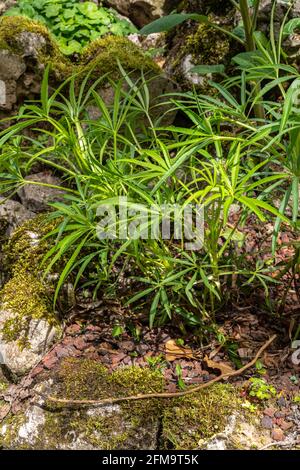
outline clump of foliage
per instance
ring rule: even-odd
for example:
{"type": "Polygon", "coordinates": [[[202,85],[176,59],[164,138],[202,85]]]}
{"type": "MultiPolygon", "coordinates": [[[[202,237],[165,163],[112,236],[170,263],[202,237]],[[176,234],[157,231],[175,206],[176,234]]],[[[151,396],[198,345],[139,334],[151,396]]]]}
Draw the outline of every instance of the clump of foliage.
{"type": "Polygon", "coordinates": [[[19,0],[17,6],[9,9],[4,15],[23,15],[33,20],[38,21],[46,25],[56,38],[62,53],[69,55],[81,52],[83,47],[92,41],[107,34],[111,34],[119,36],[125,36],[136,31],[136,29],[130,22],[125,19],[121,19],[114,10],[103,7],[99,7],[94,3],[89,1],[83,2],[76,0],[19,0]]]}
{"type": "MultiPolygon", "coordinates": [[[[43,84],[41,106],[29,105],[23,109],[22,120],[3,134],[0,142],[5,143],[13,134],[22,132],[23,126],[44,122],[51,130],[40,129],[39,134],[46,134],[51,141],[50,145],[39,142],[39,150],[24,147],[27,137],[20,137],[18,148],[7,152],[2,159],[2,181],[11,183],[16,159],[28,172],[37,161],[63,174],[68,184],[68,193],[65,202],[52,204],[55,210],[50,217],[63,220],[53,232],[57,239],[44,261],[48,271],[60,260],[65,259],[65,265],[58,283],[55,299],[69,275],[74,277],[75,286],[82,285],[93,289],[95,297],[100,289],[112,295],[117,295],[130,305],[138,309],[149,309],[150,326],[178,316],[191,326],[202,327],[204,322],[214,320],[214,314],[226,298],[227,287],[234,277],[239,285],[258,282],[264,286],[271,281],[263,264],[247,265],[245,258],[238,256],[235,248],[244,242],[239,227],[250,213],[265,221],[268,213],[285,221],[289,220],[267,201],[268,187],[287,178],[285,173],[271,170],[272,152],[266,153],[266,158],[253,166],[253,160],[261,155],[262,149],[268,142],[265,130],[258,131],[246,121],[239,135],[234,132],[223,131],[222,121],[226,121],[226,108],[235,114],[227,103],[216,113],[206,113],[205,103],[196,95],[179,95],[172,103],[192,120],[192,127],[188,129],[173,127],[158,130],[159,119],[153,120],[153,106],[150,100],[147,80],[142,76],[134,80],[119,66],[124,78],[113,84],[114,102],[109,106],[96,91],[99,81],[88,87],[90,77],[86,76],[78,90],[75,76],[48,97],[47,74],[43,84]],[[203,207],[206,222],[203,247],[190,251],[172,235],[169,241],[159,236],[154,238],[132,237],[127,232],[124,239],[112,239],[98,236],[99,215],[97,211],[101,206],[116,207],[120,196],[128,199],[128,226],[140,219],[139,206],[148,207],[148,216],[153,207],[175,203],[183,208],[188,204],[196,204],[203,207]],[[228,227],[229,214],[234,204],[239,206],[239,217],[235,226],[228,227]],[[99,110],[99,117],[91,121],[87,112],[90,105],[99,110]],[[130,278],[127,289],[122,287],[124,276],[130,278]]],[[[23,169],[12,183],[26,184],[23,169]]],[[[143,229],[151,230],[151,219],[143,229]]]]}
{"type": "Polygon", "coordinates": [[[275,387],[271,385],[270,385],[264,380],[265,379],[252,377],[249,381],[250,382],[249,395],[258,399],[259,400],[267,400],[273,397],[276,397],[277,393],[275,387]]]}
{"type": "MultiPolygon", "coordinates": [[[[0,134],[0,145],[17,139],[18,144],[4,152],[1,161],[1,185],[3,190],[25,184],[24,176],[37,163],[62,175],[67,183],[65,201],[53,204],[52,218],[61,221],[51,234],[56,236],[56,242],[43,260],[47,271],[63,259],[64,265],[53,302],[69,276],[73,277],[75,287],[88,287],[97,296],[99,291],[118,298],[138,311],[148,311],[150,325],[161,324],[173,318],[200,329],[216,319],[216,314],[236,289],[262,286],[268,298],[268,284],[278,282],[272,276],[272,261],[281,224],[290,224],[297,231],[299,227],[299,190],[300,172],[299,149],[299,109],[293,105],[300,77],[298,69],[285,63],[281,47],[284,31],[284,22],[278,36],[271,27],[271,38],[252,34],[255,48],[240,54],[233,59],[239,75],[225,78],[222,83],[210,82],[217,92],[212,96],[201,95],[194,92],[174,94],[162,108],[150,98],[149,82],[152,78],[143,72],[126,74],[119,60],[118,67],[120,80],[111,80],[112,98],[109,105],[98,90],[103,77],[94,80],[91,86],[89,74],[78,85],[78,76],[71,77],[49,96],[47,71],[42,85],[41,102],[24,106],[18,122],[0,134]],[[99,236],[99,208],[116,208],[121,198],[127,198],[129,211],[126,215],[127,227],[141,220],[140,207],[146,208],[147,217],[144,221],[143,231],[151,232],[150,213],[163,205],[176,205],[182,209],[192,203],[202,208],[205,221],[203,243],[196,249],[188,249],[185,243],[188,237],[179,240],[174,231],[167,241],[160,235],[153,237],[133,237],[130,232],[119,238],[99,236]],[[250,260],[243,250],[245,236],[242,229],[250,216],[265,222],[273,221],[273,250],[267,263],[262,258],[250,260]],[[189,121],[189,128],[175,126],[161,127],[161,118],[171,110],[179,110],[189,121]],[[48,139],[27,139],[23,129],[42,123],[37,133],[48,139]],[[274,192],[279,192],[280,204],[274,205],[274,192]],[[97,111],[94,120],[88,113],[91,108],[97,111]],[[292,210],[292,221],[287,215],[288,204],[292,210]],[[234,211],[236,216],[233,224],[230,217],[234,211]]],[[[177,214],[171,215],[173,225],[177,214]]],[[[275,12],[273,7],[271,23],[275,12]]]]}

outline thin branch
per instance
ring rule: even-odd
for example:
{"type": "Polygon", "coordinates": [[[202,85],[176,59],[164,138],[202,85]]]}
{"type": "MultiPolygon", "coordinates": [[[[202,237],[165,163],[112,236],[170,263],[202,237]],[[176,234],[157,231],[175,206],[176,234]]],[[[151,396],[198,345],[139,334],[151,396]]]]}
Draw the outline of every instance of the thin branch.
{"type": "Polygon", "coordinates": [[[111,404],[127,401],[134,401],[143,399],[160,398],[171,398],[180,397],[192,394],[210,386],[211,385],[224,379],[240,375],[255,364],[259,358],[266,349],[275,339],[277,335],[273,335],[258,351],[254,358],[254,359],[238,370],[222,374],[207,382],[184,391],[171,393],[164,392],[162,393],[151,393],[125,397],[112,397],[100,400],[72,400],[59,398],[51,396],[46,396],[39,392],[34,392],[38,395],[51,402],[67,406],[65,407],[76,405],[101,406],[111,404]]]}

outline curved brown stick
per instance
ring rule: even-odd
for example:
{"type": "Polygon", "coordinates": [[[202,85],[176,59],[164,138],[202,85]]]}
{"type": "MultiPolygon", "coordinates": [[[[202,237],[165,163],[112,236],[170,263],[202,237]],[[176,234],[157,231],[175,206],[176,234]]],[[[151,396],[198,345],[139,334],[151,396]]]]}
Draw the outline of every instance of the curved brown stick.
{"type": "Polygon", "coordinates": [[[40,393],[36,393],[41,396],[42,396],[49,401],[62,405],[70,406],[75,405],[80,405],[99,406],[121,402],[155,398],[172,398],[185,396],[196,392],[224,379],[242,374],[245,371],[254,365],[258,359],[265,350],[275,339],[277,335],[273,335],[258,351],[254,359],[238,370],[220,375],[209,381],[184,391],[171,393],[164,392],[162,393],[151,393],[125,397],[109,398],[98,400],[71,400],[58,398],[50,396],[45,396],[40,393]]]}

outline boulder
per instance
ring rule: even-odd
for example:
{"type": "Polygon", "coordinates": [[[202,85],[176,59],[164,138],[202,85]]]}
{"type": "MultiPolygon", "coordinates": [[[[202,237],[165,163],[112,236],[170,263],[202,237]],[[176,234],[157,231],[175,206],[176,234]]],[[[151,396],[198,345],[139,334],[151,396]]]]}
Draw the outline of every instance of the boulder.
{"type": "Polygon", "coordinates": [[[46,319],[29,319],[27,327],[27,344],[25,347],[21,346],[19,340],[9,341],[6,338],[5,334],[3,332],[8,322],[14,322],[17,316],[15,312],[3,309],[4,310],[0,310],[0,357],[1,361],[9,371],[17,376],[22,376],[29,372],[41,359],[52,343],[57,336],[57,329],[50,324],[46,319]]]}
{"type": "Polygon", "coordinates": [[[106,0],[105,4],[115,9],[123,15],[129,18],[135,24],[139,27],[141,27],[154,20],[169,13],[176,8],[180,1],[181,0],[106,0]]]}

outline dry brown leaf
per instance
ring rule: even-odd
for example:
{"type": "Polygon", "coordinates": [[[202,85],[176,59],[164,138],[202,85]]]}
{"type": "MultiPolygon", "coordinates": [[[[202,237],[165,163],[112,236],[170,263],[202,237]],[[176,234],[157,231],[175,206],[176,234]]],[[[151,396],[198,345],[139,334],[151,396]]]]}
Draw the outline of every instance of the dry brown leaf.
{"type": "Polygon", "coordinates": [[[226,364],[219,362],[214,361],[209,359],[207,355],[204,357],[204,361],[209,368],[214,369],[220,370],[220,371],[222,375],[225,374],[232,373],[233,371],[233,369],[229,366],[226,364]]]}
{"type": "Polygon", "coordinates": [[[166,360],[170,362],[171,362],[177,359],[184,358],[188,358],[193,359],[193,352],[191,348],[184,346],[179,346],[176,342],[176,341],[171,339],[167,341],[165,345],[166,351],[166,360]]]}

